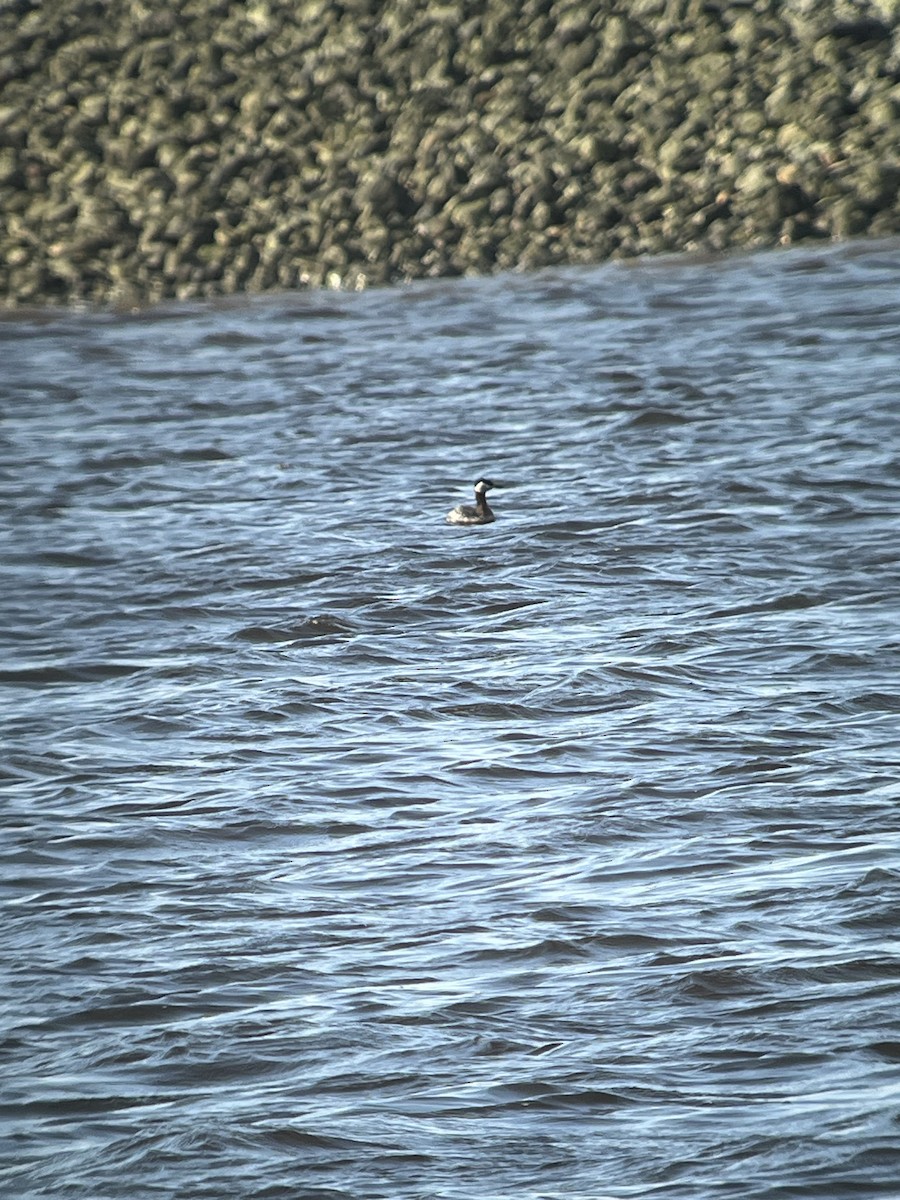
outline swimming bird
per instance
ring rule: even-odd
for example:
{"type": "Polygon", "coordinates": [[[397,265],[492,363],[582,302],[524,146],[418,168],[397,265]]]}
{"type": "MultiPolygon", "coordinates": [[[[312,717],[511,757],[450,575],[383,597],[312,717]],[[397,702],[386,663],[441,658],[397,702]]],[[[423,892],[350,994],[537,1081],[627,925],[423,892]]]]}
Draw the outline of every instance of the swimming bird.
{"type": "Polygon", "coordinates": [[[495,517],[486,500],[486,492],[496,486],[490,480],[480,479],[474,484],[475,500],[475,506],[463,504],[457,506],[448,513],[446,519],[447,523],[462,525],[487,524],[494,521],[495,517]]]}

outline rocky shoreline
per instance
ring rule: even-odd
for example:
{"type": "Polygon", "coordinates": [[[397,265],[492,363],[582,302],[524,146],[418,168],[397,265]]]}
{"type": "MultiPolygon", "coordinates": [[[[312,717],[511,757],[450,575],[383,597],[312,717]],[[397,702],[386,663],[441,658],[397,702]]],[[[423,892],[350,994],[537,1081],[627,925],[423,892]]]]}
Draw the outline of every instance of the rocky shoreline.
{"type": "Polygon", "coordinates": [[[85,302],[116,305],[308,286],[346,287],[694,249],[721,250],[900,232],[900,5],[891,0],[720,0],[486,0],[338,0],[173,0],[162,6],[147,0],[13,0],[0,9],[0,206],[0,290],[7,305],[85,302]]]}

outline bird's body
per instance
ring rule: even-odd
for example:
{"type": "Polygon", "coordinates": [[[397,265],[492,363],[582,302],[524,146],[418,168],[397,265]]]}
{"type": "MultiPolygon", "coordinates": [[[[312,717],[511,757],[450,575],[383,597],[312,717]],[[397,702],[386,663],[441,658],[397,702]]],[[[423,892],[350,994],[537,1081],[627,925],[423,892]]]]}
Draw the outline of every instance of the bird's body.
{"type": "Polygon", "coordinates": [[[494,521],[495,517],[486,500],[486,492],[495,486],[490,480],[480,479],[475,483],[475,505],[462,504],[457,506],[447,514],[446,521],[451,524],[464,525],[486,524],[494,521]]]}

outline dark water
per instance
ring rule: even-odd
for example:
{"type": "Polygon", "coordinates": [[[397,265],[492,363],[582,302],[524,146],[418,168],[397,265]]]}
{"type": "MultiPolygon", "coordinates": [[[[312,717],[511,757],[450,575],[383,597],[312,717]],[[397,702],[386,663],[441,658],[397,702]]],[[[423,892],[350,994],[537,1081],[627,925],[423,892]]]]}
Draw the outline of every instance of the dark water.
{"type": "Polygon", "coordinates": [[[5,443],[3,459],[3,1090],[2,1197],[425,1200],[900,1196],[900,571],[900,243],[785,252],[723,263],[654,263],[347,295],[295,295],[123,316],[39,314],[0,323],[5,443]],[[496,524],[464,530],[442,523],[481,472],[506,486],[492,495],[496,524]]]}

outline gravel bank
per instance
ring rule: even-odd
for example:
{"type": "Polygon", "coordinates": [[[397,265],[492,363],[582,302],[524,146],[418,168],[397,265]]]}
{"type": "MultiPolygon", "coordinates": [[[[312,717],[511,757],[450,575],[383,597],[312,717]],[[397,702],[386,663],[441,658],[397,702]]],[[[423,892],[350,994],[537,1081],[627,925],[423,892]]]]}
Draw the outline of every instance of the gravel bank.
{"type": "Polygon", "coordinates": [[[871,0],[632,0],[434,0],[247,0],[56,0],[51,4],[12,0],[0,9],[0,168],[2,294],[8,304],[85,301],[122,304],[311,285],[361,287],[372,283],[704,248],[716,250],[900,231],[900,2],[871,0]]]}

